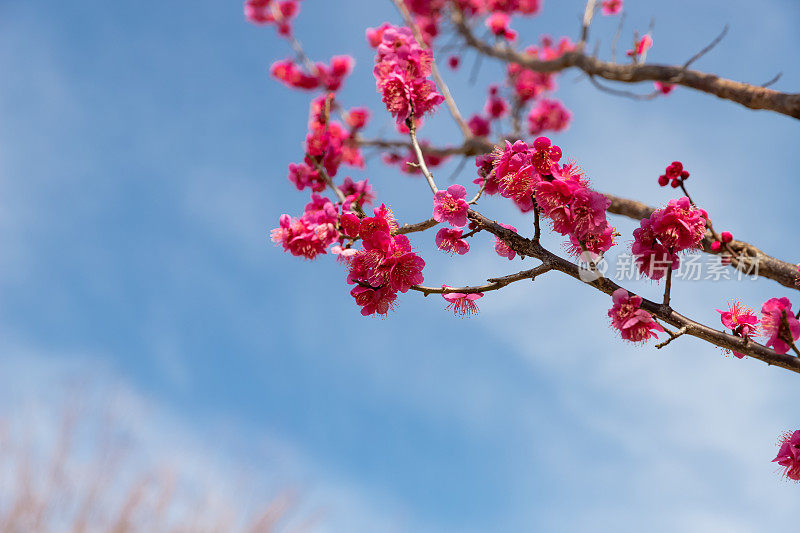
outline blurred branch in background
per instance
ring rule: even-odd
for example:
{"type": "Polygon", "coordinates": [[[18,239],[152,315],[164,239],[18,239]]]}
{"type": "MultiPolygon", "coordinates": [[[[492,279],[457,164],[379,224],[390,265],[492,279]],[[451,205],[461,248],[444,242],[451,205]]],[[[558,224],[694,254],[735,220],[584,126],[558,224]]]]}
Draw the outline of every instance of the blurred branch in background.
{"type": "MultiPolygon", "coordinates": [[[[5,533],[56,532],[238,532],[257,533],[314,531],[317,513],[300,512],[300,498],[293,489],[278,490],[258,501],[257,490],[245,485],[229,487],[212,482],[209,487],[185,461],[173,461],[167,453],[163,458],[143,443],[140,435],[124,422],[125,413],[116,413],[105,407],[100,410],[71,401],[66,405],[51,402],[29,414],[28,409],[13,409],[14,414],[0,416],[0,531],[5,533]]],[[[206,458],[192,457],[202,470],[206,458]]],[[[164,432],[154,431],[158,438],[164,438],[164,432]]]]}

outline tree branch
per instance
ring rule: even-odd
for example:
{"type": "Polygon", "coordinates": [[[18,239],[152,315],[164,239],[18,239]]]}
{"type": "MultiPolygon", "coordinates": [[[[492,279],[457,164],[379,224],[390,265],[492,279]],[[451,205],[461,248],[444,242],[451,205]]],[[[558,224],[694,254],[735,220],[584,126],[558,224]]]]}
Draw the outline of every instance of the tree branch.
{"type": "MultiPolygon", "coordinates": [[[[713,329],[688,318],[671,309],[667,309],[663,304],[644,299],[641,307],[657,318],[677,328],[687,327],[686,334],[699,338],[719,347],[747,355],[771,365],[777,366],[800,374],[800,358],[778,353],[760,344],[713,329]]],[[[561,272],[578,280],[583,281],[579,267],[547,250],[537,242],[527,239],[487,218],[475,210],[469,210],[468,215],[471,220],[500,239],[519,255],[533,257],[561,272]]],[[[585,284],[609,295],[622,287],[606,277],[601,277],[585,284]]]]}
{"type": "Polygon", "coordinates": [[[657,81],[680,85],[732,101],[749,108],[769,110],[795,118],[800,120],[800,94],[784,93],[758,86],[723,78],[716,75],[688,69],[683,67],[654,64],[634,64],[624,65],[603,61],[585,54],[583,51],[570,51],[555,59],[549,61],[538,59],[534,56],[480,40],[473,34],[461,12],[457,9],[452,9],[452,20],[456,29],[465,39],[468,45],[483,54],[539,72],[556,72],[571,68],[577,68],[589,75],[612,81],[631,83],[646,81],[657,81]]]}
{"type": "Polygon", "coordinates": [[[529,279],[533,280],[540,275],[550,271],[554,268],[548,264],[542,264],[532,269],[501,277],[495,278],[489,278],[487,284],[479,286],[463,287],[428,287],[419,285],[411,286],[411,289],[423,293],[426,297],[430,294],[468,293],[482,293],[500,289],[514,282],[529,279]]]}

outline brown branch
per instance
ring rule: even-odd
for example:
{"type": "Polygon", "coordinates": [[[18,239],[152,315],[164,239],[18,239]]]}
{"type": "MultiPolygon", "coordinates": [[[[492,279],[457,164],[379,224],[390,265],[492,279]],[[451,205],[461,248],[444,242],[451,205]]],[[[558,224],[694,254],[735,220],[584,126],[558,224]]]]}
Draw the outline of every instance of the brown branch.
{"type": "MultiPolygon", "coordinates": [[[[699,338],[719,347],[742,353],[771,365],[777,366],[800,374],[800,358],[778,353],[762,345],[741,337],[737,337],[714,329],[694,321],[659,303],[643,299],[642,308],[666,323],[678,328],[687,328],[686,334],[699,338]]],[[[546,250],[540,243],[527,239],[489,219],[476,211],[470,210],[468,215],[471,220],[500,239],[519,255],[537,258],[550,267],[583,282],[580,267],[546,250]]],[[[585,283],[600,291],[610,295],[622,287],[606,277],[602,277],[585,283]]]]}
{"type": "Polygon", "coordinates": [[[582,51],[570,51],[555,59],[549,60],[541,60],[531,55],[515,51],[507,47],[493,45],[479,39],[473,34],[461,12],[456,9],[452,9],[452,20],[456,29],[465,39],[468,45],[483,54],[539,72],[556,72],[571,68],[577,68],[589,75],[612,81],[631,83],[646,81],[659,81],[683,86],[704,92],[732,101],[749,108],[769,110],[795,118],[800,119],[800,94],[784,93],[770,89],[724,78],[711,74],[676,66],[653,64],[632,64],[624,65],[603,61],[587,55],[582,51]]]}
{"type": "Polygon", "coordinates": [[[553,269],[550,265],[542,264],[532,269],[501,277],[495,278],[489,278],[487,284],[479,286],[457,287],[428,287],[419,285],[411,286],[411,289],[423,293],[426,297],[430,294],[438,294],[461,293],[467,294],[474,293],[482,293],[500,289],[514,282],[529,279],[533,280],[538,276],[547,272],[553,269]]]}
{"type": "MultiPolygon", "coordinates": [[[[798,276],[797,265],[780,260],[767,254],[755,246],[743,241],[734,240],[727,245],[732,252],[731,267],[750,270],[757,263],[757,275],[777,282],[785,287],[800,290],[796,280],[798,276]]],[[[611,202],[607,212],[623,216],[639,221],[650,217],[656,209],[644,203],[610,194],[604,194],[611,202]]],[[[467,156],[480,155],[493,151],[494,145],[487,140],[475,138],[461,146],[442,148],[427,147],[422,149],[424,153],[434,155],[463,155],[467,156]]],[[[356,141],[362,146],[374,146],[393,149],[412,149],[408,142],[396,141],[364,140],[360,139],[356,141]]],[[[716,255],[722,251],[711,251],[711,245],[716,239],[712,232],[708,232],[701,244],[703,252],[716,255]]]]}
{"type": "Polygon", "coordinates": [[[394,234],[405,234],[425,231],[439,224],[440,223],[432,218],[418,223],[410,224],[405,224],[397,229],[394,234]]]}

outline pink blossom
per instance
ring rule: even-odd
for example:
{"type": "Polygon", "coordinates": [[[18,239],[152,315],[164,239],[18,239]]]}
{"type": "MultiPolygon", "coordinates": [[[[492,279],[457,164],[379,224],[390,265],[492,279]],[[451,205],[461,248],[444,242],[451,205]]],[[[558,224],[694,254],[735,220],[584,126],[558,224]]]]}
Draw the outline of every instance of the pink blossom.
{"type": "Polygon", "coordinates": [[[496,178],[494,170],[494,158],[492,154],[482,154],[484,155],[477,156],[475,161],[477,169],[478,177],[472,182],[480,187],[484,187],[484,194],[489,195],[493,195],[499,192],[499,184],[496,178]]]}
{"type": "Polygon", "coordinates": [[[776,462],[784,468],[783,475],[789,479],[800,481],[800,430],[789,433],[789,432],[782,436],[778,453],[776,457],[772,462],[776,462]]]}
{"type": "Polygon", "coordinates": [[[320,192],[324,190],[327,185],[324,179],[317,170],[313,169],[305,163],[296,164],[290,163],[288,168],[289,172],[288,177],[291,182],[294,183],[298,190],[302,190],[308,187],[315,192],[320,192]]]}
{"type": "Polygon", "coordinates": [[[415,117],[420,118],[425,114],[434,110],[445,99],[437,91],[433,82],[426,79],[431,73],[432,56],[429,50],[421,48],[410,30],[404,27],[400,28],[389,26],[381,30],[381,42],[377,47],[376,64],[373,70],[378,89],[382,94],[382,98],[391,114],[396,117],[398,124],[403,124],[413,110],[415,117]]]}
{"type": "MultiPolygon", "coordinates": [[[[505,257],[510,260],[513,260],[516,254],[505,242],[496,236],[494,248],[497,254],[502,257],[505,257]]],[[[505,228],[515,232],[518,230],[515,227],[501,223],[499,225],[505,228]]]]}
{"type": "Polygon", "coordinates": [[[350,294],[354,297],[356,304],[362,307],[361,313],[364,317],[372,314],[385,315],[394,308],[397,295],[387,287],[382,287],[376,288],[359,285],[351,290],[350,294]]]}
{"type": "Polygon", "coordinates": [[[551,219],[554,231],[564,235],[571,234],[573,225],[570,206],[575,192],[580,190],[580,186],[572,182],[565,181],[560,179],[554,179],[551,181],[544,181],[540,182],[536,189],[535,197],[542,214],[551,219]]]}
{"type": "Polygon", "coordinates": [[[272,16],[271,0],[246,0],[244,4],[244,13],[246,18],[251,22],[255,24],[265,24],[273,22],[275,20],[273,14],[272,16]]]}
{"type": "Polygon", "coordinates": [[[476,114],[469,119],[468,125],[472,134],[477,137],[484,137],[488,136],[491,132],[490,123],[487,119],[480,115],[476,114]]]}
{"type": "MultiPolygon", "coordinates": [[[[721,316],[721,321],[724,326],[732,330],[734,335],[746,338],[749,338],[758,335],[758,326],[759,320],[749,307],[744,307],[738,299],[729,303],[729,307],[728,311],[717,309],[721,316]]],[[[743,358],[744,354],[733,352],[734,356],[738,358],[743,358]]]]}
{"type": "Polygon", "coordinates": [[[489,95],[485,107],[485,112],[490,120],[498,119],[506,115],[508,111],[508,105],[505,99],[499,96],[499,89],[495,84],[489,87],[489,95]]]}
{"type": "Polygon", "coordinates": [[[584,187],[575,187],[570,206],[569,219],[569,232],[581,239],[590,234],[597,234],[605,230],[607,226],[606,209],[610,206],[611,202],[602,194],[584,187]]]}
{"type": "Polygon", "coordinates": [[[528,116],[528,130],[531,135],[538,135],[546,131],[563,131],[568,127],[571,119],[571,114],[563,105],[560,101],[543,98],[532,108],[528,116]]]}
{"type": "Polygon", "coordinates": [[[345,210],[349,210],[354,202],[362,207],[366,205],[370,205],[375,201],[376,197],[372,187],[367,180],[359,181],[354,181],[348,176],[339,188],[346,197],[343,207],[345,210]]]}
{"type": "Polygon", "coordinates": [[[366,33],[367,40],[369,44],[372,48],[376,48],[380,45],[383,38],[383,33],[388,29],[393,27],[389,22],[383,24],[377,28],[367,28],[366,33]]]}
{"type": "Polygon", "coordinates": [[[646,34],[642,37],[636,42],[634,48],[626,52],[629,57],[633,57],[638,60],[643,59],[647,52],[653,45],[653,38],[648,34],[646,34]]]}
{"type": "Polygon", "coordinates": [[[596,232],[585,235],[582,239],[578,239],[574,234],[569,234],[569,244],[566,250],[575,257],[583,257],[584,250],[589,253],[592,260],[596,261],[614,245],[615,228],[607,224],[601,230],[596,232]]]}
{"type": "Polygon", "coordinates": [[[446,191],[437,191],[434,195],[434,201],[433,218],[438,222],[447,222],[457,228],[462,228],[468,224],[467,213],[469,206],[465,199],[466,194],[466,190],[462,185],[454,184],[447,188],[446,191]]]}
{"type": "Polygon", "coordinates": [[[675,84],[664,82],[659,81],[655,81],[654,84],[655,89],[665,95],[667,95],[671,93],[675,87],[675,84]]]}
{"type": "Polygon", "coordinates": [[[617,15],[622,11],[623,5],[623,0],[602,0],[602,11],[603,15],[608,16],[617,15]]]}
{"type": "Polygon", "coordinates": [[[652,214],[650,219],[653,224],[653,228],[660,242],[675,253],[693,248],[697,248],[706,231],[707,217],[706,212],[693,206],[687,196],[679,199],[671,200],[664,209],[657,210],[652,214]]]}
{"type": "Polygon", "coordinates": [[[633,231],[634,240],[632,246],[632,252],[640,273],[654,280],[658,280],[665,276],[668,270],[678,268],[680,264],[680,259],[676,253],[672,252],[663,244],[659,241],[650,218],[640,221],[640,227],[633,231]]]}
{"type": "MultiPolygon", "coordinates": [[[[463,317],[479,313],[478,308],[475,302],[482,297],[484,294],[480,292],[474,293],[460,293],[455,292],[442,294],[443,298],[449,302],[446,309],[452,309],[455,314],[463,317]]],[[[448,288],[445,284],[442,288],[448,288]]]]}
{"type": "Polygon", "coordinates": [[[506,13],[500,12],[493,12],[486,20],[486,25],[495,36],[504,38],[509,41],[514,41],[517,36],[517,32],[510,29],[509,25],[510,23],[510,18],[506,13]]]}
{"type": "Polygon", "coordinates": [[[619,330],[623,339],[633,342],[645,342],[651,338],[657,338],[656,331],[663,332],[664,330],[654,319],[651,314],[640,308],[643,299],[639,296],[632,296],[624,289],[620,288],[615,291],[612,296],[613,305],[608,314],[612,321],[612,326],[619,330]]]}
{"type": "Polygon", "coordinates": [[[462,229],[442,228],[437,233],[435,237],[435,241],[438,248],[443,251],[452,255],[453,254],[463,255],[467,253],[470,247],[468,242],[462,238],[462,229]]]}
{"type": "Polygon", "coordinates": [[[768,339],[765,344],[772,347],[777,353],[784,354],[788,352],[790,348],[790,341],[796,341],[800,336],[800,322],[795,316],[792,311],[792,304],[788,298],[773,298],[764,303],[762,307],[762,318],[761,322],[763,329],[763,333],[768,339]]]}
{"type": "Polygon", "coordinates": [[[271,240],[293,255],[314,260],[318,255],[326,253],[325,248],[339,237],[334,227],[330,227],[326,224],[317,226],[306,222],[302,219],[292,219],[289,215],[285,214],[279,218],[279,227],[271,231],[271,240]]]}
{"type": "Polygon", "coordinates": [[[456,70],[459,68],[460,64],[460,57],[457,55],[452,55],[448,57],[448,65],[452,70],[456,70]]]}
{"type": "Polygon", "coordinates": [[[533,144],[532,162],[537,171],[543,176],[552,174],[554,165],[562,158],[562,152],[559,146],[551,145],[550,139],[546,137],[538,137],[533,144]]]}
{"type": "Polygon", "coordinates": [[[367,108],[359,107],[349,109],[345,121],[351,130],[359,130],[365,127],[371,114],[367,108]]]}

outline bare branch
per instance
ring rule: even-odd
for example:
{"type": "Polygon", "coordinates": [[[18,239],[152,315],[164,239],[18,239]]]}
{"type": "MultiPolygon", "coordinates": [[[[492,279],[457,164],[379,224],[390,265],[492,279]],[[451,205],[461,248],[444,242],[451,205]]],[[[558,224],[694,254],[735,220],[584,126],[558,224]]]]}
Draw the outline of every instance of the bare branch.
{"type": "Polygon", "coordinates": [[[684,63],[683,68],[686,69],[693,63],[712,50],[715,46],[719,44],[726,35],[730,27],[726,24],[721,32],[714,40],[684,63]]]}
{"type": "Polygon", "coordinates": [[[487,284],[479,286],[465,287],[429,287],[418,285],[412,286],[411,289],[423,293],[426,297],[430,294],[439,294],[462,293],[466,294],[487,292],[500,289],[514,282],[529,279],[533,280],[538,276],[547,272],[554,268],[546,263],[532,269],[501,277],[495,278],[489,278],[487,284]]]}
{"type": "Polygon", "coordinates": [[[800,94],[784,93],[769,89],[723,78],[716,75],[688,69],[678,66],[651,64],[637,64],[621,65],[593,58],[580,51],[567,52],[555,59],[549,60],[538,59],[534,56],[491,44],[478,39],[470,30],[461,12],[454,8],[452,12],[452,20],[457,30],[465,39],[468,45],[476,49],[483,54],[539,72],[556,72],[571,68],[577,68],[590,75],[613,81],[632,83],[644,81],[659,81],[688,87],[732,101],[749,108],[769,110],[795,118],[800,119],[800,94]]]}

